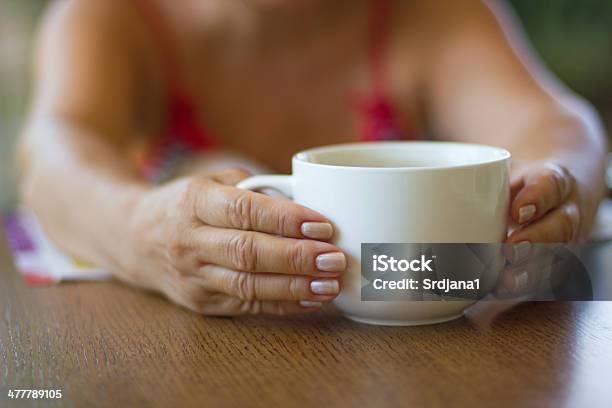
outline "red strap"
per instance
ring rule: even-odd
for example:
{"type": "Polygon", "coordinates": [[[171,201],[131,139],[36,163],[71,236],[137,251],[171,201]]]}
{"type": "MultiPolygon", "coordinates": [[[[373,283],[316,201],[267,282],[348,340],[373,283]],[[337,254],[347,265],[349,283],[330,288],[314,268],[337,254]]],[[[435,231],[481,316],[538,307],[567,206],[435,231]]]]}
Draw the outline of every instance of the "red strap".
{"type": "Polygon", "coordinates": [[[370,19],[368,53],[369,72],[371,83],[371,92],[365,101],[359,101],[358,107],[363,116],[360,134],[360,139],[365,141],[398,140],[403,138],[391,104],[389,98],[386,80],[384,51],[388,41],[388,31],[391,0],[370,0],[370,19]]]}
{"type": "Polygon", "coordinates": [[[180,94],[175,94],[170,107],[169,115],[171,119],[171,136],[175,142],[180,144],[185,147],[194,150],[207,150],[216,147],[216,140],[209,134],[205,128],[196,124],[196,112],[191,100],[186,95],[180,94]]]}

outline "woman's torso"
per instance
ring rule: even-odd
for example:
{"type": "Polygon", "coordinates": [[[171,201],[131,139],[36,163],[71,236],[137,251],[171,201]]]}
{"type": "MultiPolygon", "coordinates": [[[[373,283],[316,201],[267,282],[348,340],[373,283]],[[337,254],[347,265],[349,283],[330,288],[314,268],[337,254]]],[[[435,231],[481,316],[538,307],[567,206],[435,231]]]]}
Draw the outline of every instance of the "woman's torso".
{"type": "Polygon", "coordinates": [[[421,67],[418,63],[423,46],[417,17],[411,25],[406,16],[411,16],[410,2],[384,1],[333,2],[321,16],[303,23],[278,15],[259,22],[257,15],[233,2],[191,0],[181,3],[158,0],[130,0],[135,4],[149,40],[143,46],[148,74],[143,118],[148,126],[146,146],[156,143],[156,139],[172,136],[166,134],[176,121],[171,106],[179,96],[190,111],[187,119],[196,134],[209,139],[215,146],[247,156],[277,171],[287,171],[294,152],[311,146],[352,141],[365,138],[416,138],[423,132],[419,88],[421,67]],[[262,30],[257,24],[269,24],[262,30]]]}

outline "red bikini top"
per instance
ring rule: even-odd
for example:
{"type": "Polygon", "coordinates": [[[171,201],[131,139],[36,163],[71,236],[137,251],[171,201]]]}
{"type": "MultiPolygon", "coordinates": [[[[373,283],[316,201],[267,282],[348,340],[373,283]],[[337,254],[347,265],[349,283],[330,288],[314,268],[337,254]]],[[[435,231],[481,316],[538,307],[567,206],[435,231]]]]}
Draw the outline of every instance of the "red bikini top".
{"type": "MultiPolygon", "coordinates": [[[[151,179],[160,179],[159,174],[165,174],[164,168],[172,168],[180,158],[188,152],[214,149],[218,144],[217,140],[197,118],[198,109],[186,88],[181,85],[178,60],[180,60],[174,39],[174,34],[162,15],[149,0],[133,0],[144,20],[150,27],[158,43],[164,64],[164,73],[167,83],[168,94],[167,101],[167,121],[162,135],[141,160],[142,171],[151,179]]],[[[388,92],[385,79],[383,55],[387,34],[390,0],[370,0],[371,15],[370,20],[369,50],[368,57],[371,82],[371,91],[367,97],[352,104],[348,109],[355,109],[361,118],[359,140],[366,141],[397,140],[414,138],[404,134],[399,125],[388,92]]]]}

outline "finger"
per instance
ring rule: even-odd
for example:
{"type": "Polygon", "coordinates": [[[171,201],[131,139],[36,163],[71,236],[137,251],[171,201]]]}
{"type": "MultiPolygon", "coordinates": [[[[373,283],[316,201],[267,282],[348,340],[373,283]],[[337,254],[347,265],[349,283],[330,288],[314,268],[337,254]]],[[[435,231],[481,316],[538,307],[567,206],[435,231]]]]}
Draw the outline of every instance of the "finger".
{"type": "Polygon", "coordinates": [[[525,261],[530,256],[532,249],[532,244],[528,241],[523,241],[515,243],[503,245],[502,250],[504,257],[509,264],[514,265],[518,264],[525,261]]]}
{"type": "Polygon", "coordinates": [[[527,163],[518,160],[513,162],[511,166],[510,179],[510,183],[511,199],[513,200],[518,192],[523,188],[525,179],[525,174],[528,168],[527,163]]]}
{"type": "Polygon", "coordinates": [[[515,200],[518,194],[524,187],[524,182],[521,178],[520,180],[513,182],[510,183],[510,198],[513,202],[515,200]]]}
{"type": "Polygon", "coordinates": [[[519,224],[524,224],[539,219],[551,210],[566,201],[573,189],[573,179],[567,170],[560,166],[552,164],[543,169],[525,176],[523,188],[517,194],[512,204],[511,213],[513,219],[519,224]]]}
{"type": "Polygon", "coordinates": [[[340,285],[338,279],[315,279],[304,276],[269,274],[255,274],[237,271],[214,265],[206,265],[201,268],[200,273],[205,282],[203,287],[208,291],[225,293],[233,297],[246,301],[265,300],[322,302],[331,300],[337,296],[340,290],[340,285]]]}
{"type": "Polygon", "coordinates": [[[283,301],[260,301],[260,311],[264,314],[284,316],[285,315],[291,315],[309,313],[320,311],[324,304],[320,302],[309,302],[308,304],[304,301],[299,302],[283,301]]]}
{"type": "Polygon", "coordinates": [[[248,272],[275,273],[298,275],[327,276],[338,276],[346,267],[346,258],[339,248],[326,242],[281,237],[257,232],[232,230],[205,226],[196,230],[196,241],[206,250],[201,256],[200,262],[220,265],[231,269],[248,272]]]}
{"type": "Polygon", "coordinates": [[[531,265],[523,265],[525,266],[514,268],[506,268],[503,272],[500,280],[501,286],[496,290],[496,294],[501,298],[517,298],[522,296],[535,294],[535,289],[537,285],[538,277],[538,270],[531,265]]]}
{"type": "Polygon", "coordinates": [[[166,297],[175,303],[197,313],[205,313],[204,309],[206,305],[212,302],[218,303],[229,297],[225,294],[219,293],[213,293],[205,289],[205,280],[198,276],[179,276],[181,277],[167,279],[164,283],[160,290],[166,297]]]}
{"type": "Polygon", "coordinates": [[[528,241],[517,241],[519,242],[505,243],[502,248],[502,251],[506,260],[512,267],[516,267],[518,265],[524,264],[536,261],[546,254],[546,249],[541,245],[535,245],[528,241]]]}
{"type": "Polygon", "coordinates": [[[222,302],[210,302],[203,306],[199,313],[211,316],[236,316],[250,314],[275,315],[280,316],[295,315],[315,312],[321,309],[320,305],[307,307],[302,306],[299,302],[291,301],[261,301],[259,300],[247,301],[226,295],[222,302]]]}
{"type": "Polygon", "coordinates": [[[252,173],[246,169],[235,167],[212,173],[211,176],[213,179],[221,184],[232,186],[249,177],[252,176],[252,173]]]}
{"type": "Polygon", "coordinates": [[[546,242],[568,242],[577,238],[580,224],[580,216],[578,206],[573,202],[564,205],[545,215],[541,220],[513,232],[508,239],[507,243],[517,243],[523,241],[528,241],[533,243],[546,242]]]}
{"type": "Polygon", "coordinates": [[[330,222],[322,215],[305,207],[286,200],[275,199],[262,194],[216,183],[208,188],[201,188],[197,196],[196,209],[197,217],[206,224],[219,227],[262,232],[296,238],[306,238],[327,240],[333,236],[333,229],[330,222]]]}
{"type": "Polygon", "coordinates": [[[298,302],[294,301],[275,301],[243,300],[221,292],[208,290],[209,277],[189,276],[173,280],[162,290],[170,300],[194,312],[211,316],[233,316],[247,314],[258,314],[287,315],[313,312],[321,309],[323,303],[319,301],[298,302]]]}
{"type": "Polygon", "coordinates": [[[523,174],[518,174],[520,175],[513,176],[510,181],[510,194],[511,200],[514,200],[522,188],[523,190],[525,183],[523,174]]]}

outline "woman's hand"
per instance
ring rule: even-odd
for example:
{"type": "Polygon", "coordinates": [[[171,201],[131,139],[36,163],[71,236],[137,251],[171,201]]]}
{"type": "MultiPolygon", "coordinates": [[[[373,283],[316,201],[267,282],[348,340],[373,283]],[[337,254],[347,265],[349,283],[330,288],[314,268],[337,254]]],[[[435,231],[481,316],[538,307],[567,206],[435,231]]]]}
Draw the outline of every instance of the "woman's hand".
{"type": "Polygon", "coordinates": [[[340,290],[338,278],[347,265],[345,255],[336,247],[320,240],[330,239],[333,233],[331,224],[322,215],[287,200],[276,199],[254,192],[238,189],[232,185],[248,176],[244,171],[232,169],[207,176],[184,178],[146,193],[135,207],[130,227],[131,252],[127,256],[123,277],[134,284],[159,291],[177,303],[197,312],[209,315],[236,315],[248,313],[284,314],[301,313],[316,310],[324,302],[332,300],[340,290]]]}
{"type": "Polygon", "coordinates": [[[581,227],[584,216],[579,191],[576,180],[568,169],[558,164],[550,162],[537,162],[526,164],[520,164],[512,170],[511,191],[512,200],[510,212],[512,220],[515,224],[507,242],[515,244],[525,242],[535,243],[546,242],[567,242],[579,239],[582,231],[581,227]]]}
{"type": "Polygon", "coordinates": [[[535,295],[542,278],[543,264],[550,260],[544,247],[531,245],[535,243],[569,242],[579,238],[581,227],[581,209],[579,203],[576,181],[572,174],[564,167],[555,163],[546,161],[513,163],[511,175],[511,194],[512,200],[510,209],[511,225],[511,232],[507,240],[510,245],[504,249],[508,263],[500,279],[497,294],[500,298],[521,299],[535,295]]]}
{"type": "Polygon", "coordinates": [[[500,298],[525,299],[539,297],[542,289],[547,290],[565,285],[570,278],[580,281],[583,277],[579,275],[580,269],[569,266],[568,261],[559,261],[564,246],[546,245],[531,245],[541,243],[565,243],[582,239],[586,234],[597,207],[596,197],[589,201],[587,194],[580,194],[584,189],[568,168],[551,161],[539,161],[537,162],[518,162],[512,171],[511,190],[512,200],[510,214],[512,221],[511,231],[504,251],[508,262],[499,282],[497,293],[500,298]]]}

